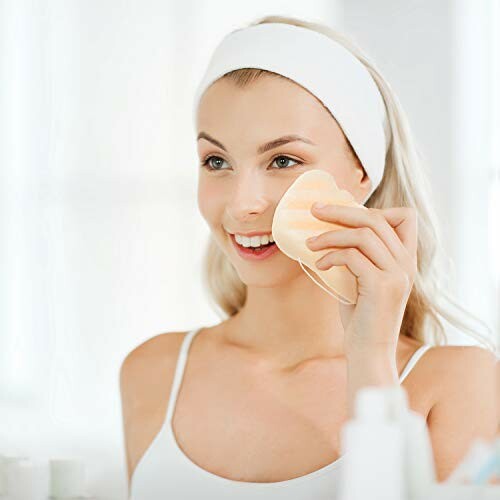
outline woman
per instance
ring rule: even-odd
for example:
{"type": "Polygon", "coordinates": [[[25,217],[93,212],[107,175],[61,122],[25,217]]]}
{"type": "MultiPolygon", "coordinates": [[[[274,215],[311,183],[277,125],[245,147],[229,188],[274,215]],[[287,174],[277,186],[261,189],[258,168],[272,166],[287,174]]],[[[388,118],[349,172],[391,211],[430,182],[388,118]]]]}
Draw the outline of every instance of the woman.
{"type": "MultiPolygon", "coordinates": [[[[438,313],[462,328],[468,328],[436,304],[439,291],[434,260],[437,241],[426,183],[403,112],[392,90],[374,66],[348,41],[324,25],[269,15],[249,27],[266,25],[280,33],[279,26],[294,26],[297,31],[290,32],[298,47],[312,32],[323,34],[311,42],[328,51],[341,46],[349,51],[346,68],[355,61],[364,65],[358,88],[351,74],[338,70],[339,93],[346,96],[327,107],[309,88],[277,72],[251,66],[230,71],[201,87],[196,109],[199,163],[198,205],[213,234],[205,261],[205,282],[212,299],[225,314],[219,325],[153,336],[132,351],[123,362],[120,376],[128,468],[132,499],[153,498],[311,499],[334,498],[342,465],[339,436],[342,425],[352,416],[355,393],[362,386],[402,383],[408,394],[410,407],[427,419],[434,450],[438,480],[443,480],[457,466],[475,437],[493,438],[496,430],[494,354],[479,346],[449,346],[438,313]],[[341,221],[348,229],[322,233],[310,249],[333,249],[320,260],[326,267],[345,264],[358,278],[358,301],[353,307],[337,303],[304,273],[298,263],[274,248],[258,259],[242,247],[268,244],[249,232],[270,235],[274,209],[285,191],[298,176],[312,168],[330,171],[341,188],[349,190],[369,211],[353,207],[313,209],[314,216],[327,221],[341,221]],[[375,127],[381,137],[370,145],[371,135],[361,128],[373,117],[364,109],[382,97],[384,120],[375,127]],[[371,158],[382,140],[385,149],[380,173],[371,158]],[[359,89],[376,82],[370,98],[359,89]]],[[[286,44],[277,36],[275,45],[268,48],[277,62],[288,56],[289,67],[300,70],[308,61],[294,61],[292,43],[286,44]]],[[[318,82],[331,76],[325,68],[313,67],[318,82]]],[[[223,57],[243,57],[235,47],[223,57]]],[[[325,61],[314,52],[309,55],[320,63],[325,61]]]]}

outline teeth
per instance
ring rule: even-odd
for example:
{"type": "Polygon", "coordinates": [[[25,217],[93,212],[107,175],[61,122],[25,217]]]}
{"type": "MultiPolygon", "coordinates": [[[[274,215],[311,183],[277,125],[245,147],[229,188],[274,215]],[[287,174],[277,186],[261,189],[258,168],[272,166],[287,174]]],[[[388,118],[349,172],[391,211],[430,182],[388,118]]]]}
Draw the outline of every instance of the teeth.
{"type": "Polygon", "coordinates": [[[248,237],[235,234],[235,239],[237,243],[245,247],[252,247],[256,248],[274,241],[272,234],[267,235],[257,236],[248,237]]]}

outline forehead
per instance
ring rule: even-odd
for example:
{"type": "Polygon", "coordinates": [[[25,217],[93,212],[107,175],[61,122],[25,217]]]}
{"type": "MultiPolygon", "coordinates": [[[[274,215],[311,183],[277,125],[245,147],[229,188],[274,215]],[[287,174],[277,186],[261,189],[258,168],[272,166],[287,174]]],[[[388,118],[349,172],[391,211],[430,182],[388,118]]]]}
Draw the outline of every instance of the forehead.
{"type": "Polygon", "coordinates": [[[308,134],[320,141],[322,137],[343,136],[337,123],[330,113],[316,97],[297,83],[285,78],[273,76],[264,76],[242,88],[227,79],[219,79],[206,90],[200,101],[197,117],[197,130],[222,130],[250,134],[270,136],[280,132],[308,134]]]}

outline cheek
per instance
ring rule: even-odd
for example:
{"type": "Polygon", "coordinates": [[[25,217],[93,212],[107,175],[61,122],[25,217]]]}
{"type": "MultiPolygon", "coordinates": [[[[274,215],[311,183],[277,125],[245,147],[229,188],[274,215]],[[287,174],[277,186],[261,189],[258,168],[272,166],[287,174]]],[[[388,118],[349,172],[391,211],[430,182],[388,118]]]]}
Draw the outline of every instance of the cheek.
{"type": "Polygon", "coordinates": [[[329,158],[323,163],[323,168],[334,177],[336,182],[339,187],[345,189],[351,187],[356,182],[358,175],[358,162],[342,149],[336,148],[329,152],[331,153],[325,158],[329,158]]]}
{"type": "Polygon", "coordinates": [[[334,178],[337,185],[340,189],[345,189],[349,190],[352,186],[353,182],[353,176],[355,172],[354,167],[345,164],[345,162],[339,162],[332,166],[330,165],[326,168],[324,170],[331,174],[334,178]]]}
{"type": "Polygon", "coordinates": [[[204,219],[211,225],[219,219],[224,207],[224,202],[219,189],[215,184],[209,180],[204,180],[200,179],[198,186],[197,199],[199,210],[204,219]]]}

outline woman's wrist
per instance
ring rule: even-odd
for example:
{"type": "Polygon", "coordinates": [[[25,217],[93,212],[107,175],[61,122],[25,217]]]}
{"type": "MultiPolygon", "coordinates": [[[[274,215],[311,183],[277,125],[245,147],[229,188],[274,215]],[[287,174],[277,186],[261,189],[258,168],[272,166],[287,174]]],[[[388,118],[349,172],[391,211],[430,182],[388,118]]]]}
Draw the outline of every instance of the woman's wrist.
{"type": "Polygon", "coordinates": [[[354,405],[356,394],[361,388],[369,386],[388,386],[399,384],[399,379],[396,361],[395,349],[390,346],[378,346],[378,347],[361,351],[357,350],[346,353],[347,363],[347,386],[348,408],[349,419],[354,416],[354,405]]]}

